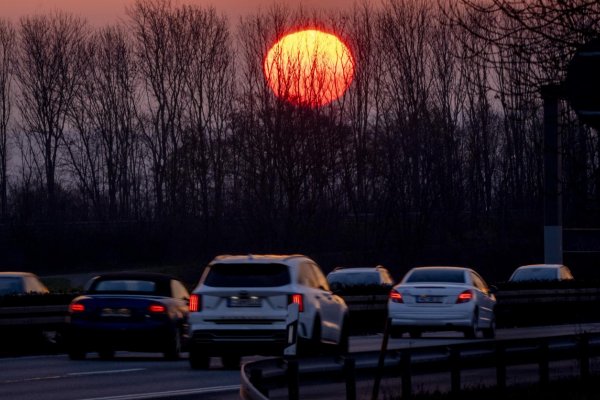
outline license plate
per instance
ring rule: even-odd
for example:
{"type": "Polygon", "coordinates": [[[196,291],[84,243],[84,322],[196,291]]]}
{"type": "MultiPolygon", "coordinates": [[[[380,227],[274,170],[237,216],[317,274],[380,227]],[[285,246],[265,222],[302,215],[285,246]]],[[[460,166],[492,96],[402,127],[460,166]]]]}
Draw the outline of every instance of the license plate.
{"type": "Polygon", "coordinates": [[[103,317],[130,317],[131,315],[131,310],[127,308],[120,308],[116,309],[110,308],[104,308],[101,313],[102,318],[103,317]]]}
{"type": "Polygon", "coordinates": [[[416,297],[416,301],[418,303],[442,303],[443,301],[443,297],[441,296],[431,296],[424,295],[416,297]]]}
{"type": "Polygon", "coordinates": [[[262,303],[260,298],[255,296],[247,297],[239,297],[233,296],[228,299],[228,307],[260,307],[262,303]]]}

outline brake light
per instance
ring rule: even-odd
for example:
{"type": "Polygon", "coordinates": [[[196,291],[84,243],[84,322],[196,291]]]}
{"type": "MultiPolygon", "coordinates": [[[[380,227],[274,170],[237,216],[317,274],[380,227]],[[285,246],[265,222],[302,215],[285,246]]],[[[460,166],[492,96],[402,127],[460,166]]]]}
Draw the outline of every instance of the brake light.
{"type": "Polygon", "coordinates": [[[81,303],[73,303],[69,305],[69,311],[72,313],[77,313],[84,312],[85,310],[85,306],[81,303]]]}
{"type": "Polygon", "coordinates": [[[473,299],[473,295],[472,291],[468,290],[466,290],[458,295],[456,302],[458,304],[462,303],[466,303],[472,300],[473,299]]]}
{"type": "Polygon", "coordinates": [[[153,304],[148,307],[148,311],[152,313],[164,313],[166,312],[166,308],[164,305],[158,304],[153,304]]]}
{"type": "Polygon", "coordinates": [[[197,312],[201,311],[201,296],[197,294],[193,294],[190,296],[189,303],[189,311],[192,312],[197,312]]]}
{"type": "Polygon", "coordinates": [[[303,302],[303,295],[301,294],[296,293],[290,295],[289,298],[288,304],[298,304],[298,310],[299,312],[303,312],[304,311],[303,302]]]}
{"type": "Polygon", "coordinates": [[[390,292],[389,296],[389,300],[395,303],[403,303],[403,298],[401,293],[394,289],[393,288],[390,292]]]}

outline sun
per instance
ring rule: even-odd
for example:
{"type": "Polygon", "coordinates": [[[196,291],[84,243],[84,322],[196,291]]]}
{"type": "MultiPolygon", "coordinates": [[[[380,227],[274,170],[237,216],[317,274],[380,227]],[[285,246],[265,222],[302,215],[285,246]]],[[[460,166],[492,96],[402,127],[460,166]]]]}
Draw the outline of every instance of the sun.
{"type": "Polygon", "coordinates": [[[277,97],[297,105],[306,105],[312,107],[317,107],[325,105],[337,99],[343,95],[353,80],[354,72],[354,61],[350,50],[336,35],[315,29],[307,29],[285,35],[274,44],[267,53],[264,62],[264,72],[268,84],[277,97]]]}

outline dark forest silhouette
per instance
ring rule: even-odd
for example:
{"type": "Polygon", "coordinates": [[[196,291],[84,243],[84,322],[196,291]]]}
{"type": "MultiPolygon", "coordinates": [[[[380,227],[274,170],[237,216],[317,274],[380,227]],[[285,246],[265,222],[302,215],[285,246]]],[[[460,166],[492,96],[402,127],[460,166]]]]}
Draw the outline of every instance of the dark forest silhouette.
{"type": "MultiPolygon", "coordinates": [[[[88,266],[113,267],[128,265],[202,262],[220,252],[303,252],[315,256],[324,266],[384,263],[396,271],[421,263],[470,264],[500,281],[518,264],[542,261],[543,124],[540,86],[562,80],[574,49],[600,32],[600,7],[597,2],[505,1],[387,1],[379,8],[360,3],[334,15],[276,6],[232,24],[213,9],[178,5],[171,1],[141,0],[131,7],[123,24],[93,29],[76,16],[63,13],[26,17],[17,22],[0,21],[0,265],[48,272],[88,266]],[[318,109],[302,108],[277,99],[267,86],[262,69],[265,54],[276,39],[296,27],[319,27],[338,33],[351,48],[355,62],[355,80],[342,98],[318,109]]],[[[600,142],[596,131],[581,124],[567,104],[563,104],[560,127],[563,137],[565,226],[600,227],[600,142]]]]}

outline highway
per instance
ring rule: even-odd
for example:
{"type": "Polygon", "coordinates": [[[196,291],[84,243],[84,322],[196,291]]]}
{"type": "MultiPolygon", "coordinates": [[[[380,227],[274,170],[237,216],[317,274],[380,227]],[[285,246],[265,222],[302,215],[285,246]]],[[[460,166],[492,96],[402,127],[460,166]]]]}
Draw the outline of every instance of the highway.
{"type": "MultiPolygon", "coordinates": [[[[136,353],[117,353],[116,359],[107,361],[98,359],[95,354],[88,355],[88,359],[83,361],[70,361],[66,355],[50,355],[3,358],[0,373],[0,397],[4,399],[19,400],[25,399],[64,400],[86,399],[103,400],[124,400],[161,398],[178,399],[200,398],[209,400],[216,399],[239,399],[239,371],[223,369],[217,358],[212,359],[211,369],[207,371],[194,371],[189,368],[185,355],[180,361],[164,361],[160,354],[136,353]]],[[[499,329],[497,335],[500,339],[523,338],[573,334],[585,332],[600,332],[600,323],[590,324],[524,328],[499,329]]],[[[466,341],[459,334],[442,332],[433,334],[426,334],[420,339],[390,339],[389,348],[418,347],[453,343],[466,341]]],[[[378,350],[381,346],[382,335],[352,336],[350,343],[352,352],[378,350]]]]}

